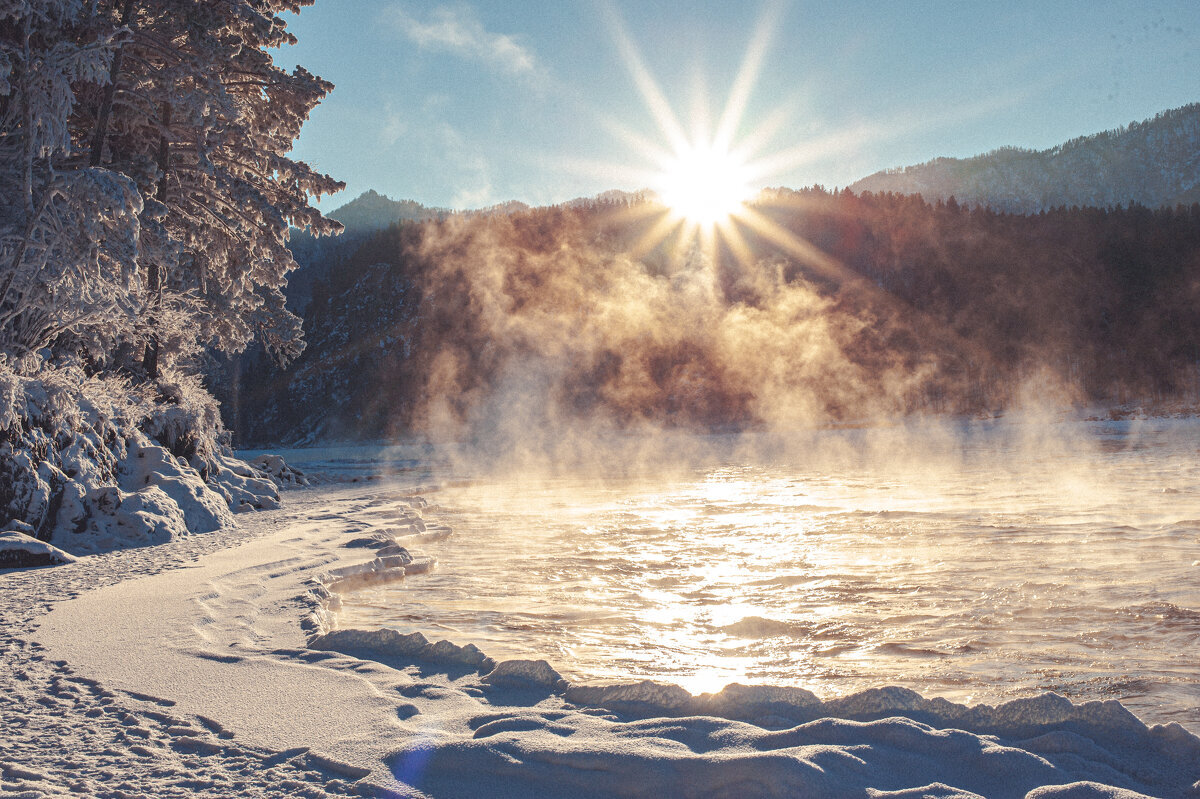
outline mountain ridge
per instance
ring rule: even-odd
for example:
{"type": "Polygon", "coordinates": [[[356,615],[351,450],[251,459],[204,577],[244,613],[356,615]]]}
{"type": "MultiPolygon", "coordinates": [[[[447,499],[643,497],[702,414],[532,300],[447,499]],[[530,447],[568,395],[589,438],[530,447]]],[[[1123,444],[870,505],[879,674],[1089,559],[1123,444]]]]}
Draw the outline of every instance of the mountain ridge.
{"type": "Polygon", "coordinates": [[[453,212],[448,209],[427,206],[410,199],[394,200],[372,189],[368,189],[357,197],[327,214],[327,216],[342,223],[349,232],[373,232],[400,221],[418,221],[443,218],[453,212]]]}
{"type": "Polygon", "coordinates": [[[1136,203],[1152,208],[1200,202],[1200,102],[1161,112],[1147,120],[1104,132],[1078,137],[1046,150],[1004,147],[966,159],[940,157],[920,164],[877,172],[847,186],[853,192],[920,194],[929,201],[954,199],[970,206],[985,205],[1002,212],[1033,213],[1059,207],[1112,207],[1136,203]]]}

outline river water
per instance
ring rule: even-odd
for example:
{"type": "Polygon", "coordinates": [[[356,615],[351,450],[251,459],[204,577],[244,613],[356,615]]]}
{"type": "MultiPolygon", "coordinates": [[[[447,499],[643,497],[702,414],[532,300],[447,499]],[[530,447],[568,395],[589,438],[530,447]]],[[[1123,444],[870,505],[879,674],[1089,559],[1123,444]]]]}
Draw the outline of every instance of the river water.
{"type": "Polygon", "coordinates": [[[571,474],[532,478],[525,469],[421,468],[425,480],[452,474],[429,498],[429,515],[455,528],[453,537],[419,547],[440,561],[434,572],[347,595],[339,623],[345,627],[389,627],[477,645],[494,658],[545,658],[571,681],[655,680],[678,683],[695,693],[718,690],[728,682],[801,686],[824,698],[891,683],[960,702],[990,704],[1051,689],[1074,699],[1119,699],[1147,722],[1177,721],[1200,732],[1200,422],[963,425],[952,431],[828,432],[785,442],[716,439],[693,463],[594,464],[571,474]]]}

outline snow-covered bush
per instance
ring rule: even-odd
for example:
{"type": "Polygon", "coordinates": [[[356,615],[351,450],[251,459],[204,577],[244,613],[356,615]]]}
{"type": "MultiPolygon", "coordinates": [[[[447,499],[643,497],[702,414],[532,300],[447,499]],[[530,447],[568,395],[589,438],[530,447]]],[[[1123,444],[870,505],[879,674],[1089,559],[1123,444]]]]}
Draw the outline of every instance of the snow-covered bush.
{"type": "Polygon", "coordinates": [[[199,376],[168,369],[155,383],[159,392],[149,414],[142,427],[148,435],[165,446],[177,457],[209,463],[217,455],[224,436],[218,404],[205,388],[199,376]]]}
{"type": "Polygon", "coordinates": [[[78,364],[41,362],[41,355],[31,355],[16,369],[8,357],[0,354],[0,527],[21,530],[76,554],[140,544],[157,543],[192,533],[208,532],[233,523],[233,512],[279,507],[278,487],[268,474],[233,458],[223,440],[216,405],[196,379],[182,374],[155,384],[135,385],[117,376],[88,375],[78,364]]]}
{"type": "Polygon", "coordinates": [[[117,432],[122,428],[133,429],[149,407],[144,395],[117,377],[89,377],[77,365],[57,368],[45,362],[37,370],[31,362],[42,358],[33,354],[17,363],[0,353],[0,527],[13,519],[27,522],[41,539],[50,537],[64,486],[70,481],[96,486],[115,483],[125,444],[117,432]],[[36,370],[36,379],[22,373],[36,370]]]}

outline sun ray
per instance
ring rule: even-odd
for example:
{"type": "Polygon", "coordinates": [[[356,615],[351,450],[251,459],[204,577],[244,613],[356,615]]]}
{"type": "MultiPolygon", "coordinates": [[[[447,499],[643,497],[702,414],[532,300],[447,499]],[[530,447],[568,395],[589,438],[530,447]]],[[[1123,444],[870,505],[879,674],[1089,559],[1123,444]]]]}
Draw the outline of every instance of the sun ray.
{"type": "Polygon", "coordinates": [[[597,159],[589,159],[577,157],[562,156],[543,158],[542,162],[558,167],[573,174],[593,177],[600,179],[619,182],[630,185],[650,186],[657,174],[648,168],[614,164],[597,159]]]}
{"type": "Polygon", "coordinates": [[[709,100],[710,92],[704,72],[698,65],[692,72],[691,104],[691,135],[689,141],[694,142],[705,139],[712,128],[711,109],[709,100]]]}
{"type": "Polygon", "coordinates": [[[805,265],[828,277],[831,277],[840,282],[865,280],[815,245],[785,229],[768,218],[756,208],[748,206],[738,219],[761,236],[795,257],[805,265]]]}
{"type": "Polygon", "coordinates": [[[753,89],[758,79],[766,54],[778,28],[781,9],[780,3],[773,3],[764,8],[738,72],[713,138],[714,147],[729,150],[741,122],[753,89]]]}
{"type": "Polygon", "coordinates": [[[615,8],[610,2],[602,6],[621,57],[634,82],[642,96],[647,108],[655,118],[663,134],[667,139],[672,149],[677,150],[687,145],[688,140],[683,127],[678,120],[658,85],[645,65],[626,28],[624,22],[615,8]]]}
{"type": "Polygon", "coordinates": [[[714,263],[716,259],[717,253],[718,225],[699,225],[697,232],[699,239],[701,253],[705,255],[714,263]]]}
{"type": "Polygon", "coordinates": [[[610,134],[626,143],[634,151],[643,157],[647,163],[658,164],[670,157],[670,150],[662,145],[624,125],[608,115],[595,112],[594,116],[600,125],[604,127],[610,134]]]}
{"type": "Polygon", "coordinates": [[[642,257],[667,239],[673,232],[684,224],[684,220],[676,217],[659,208],[661,216],[655,224],[630,247],[630,256],[636,259],[642,257]]]}
{"type": "Polygon", "coordinates": [[[734,257],[742,267],[747,268],[755,263],[754,255],[745,239],[742,235],[738,225],[745,212],[734,216],[731,223],[722,227],[721,232],[723,240],[729,247],[734,257]]]}
{"type": "Polygon", "coordinates": [[[843,130],[818,138],[808,139],[802,144],[758,158],[747,164],[748,171],[756,175],[779,174],[803,165],[840,152],[852,151],[863,144],[882,139],[895,133],[890,128],[878,124],[861,125],[853,130],[843,130]]]}

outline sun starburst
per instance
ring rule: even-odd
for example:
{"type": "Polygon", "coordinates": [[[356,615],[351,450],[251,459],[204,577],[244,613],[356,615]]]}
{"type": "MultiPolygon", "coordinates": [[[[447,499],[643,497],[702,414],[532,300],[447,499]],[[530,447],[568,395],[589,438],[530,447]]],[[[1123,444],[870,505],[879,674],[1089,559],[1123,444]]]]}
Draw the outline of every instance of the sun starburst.
{"type": "MultiPolygon", "coordinates": [[[[629,119],[587,108],[601,127],[622,141],[644,164],[566,160],[563,167],[610,181],[615,177],[647,191],[647,201],[636,203],[624,211],[642,230],[629,249],[634,258],[663,247],[676,257],[687,258],[693,253],[704,253],[713,263],[726,252],[746,266],[756,260],[755,242],[768,242],[815,271],[841,281],[854,279],[843,266],[807,241],[774,222],[762,188],[794,169],[829,154],[833,139],[817,139],[784,147],[773,146],[777,136],[788,128],[797,108],[790,102],[779,105],[757,124],[747,123],[750,100],[781,18],[782,4],[767,0],[719,116],[712,123],[710,93],[699,88],[695,94],[689,126],[685,125],[647,66],[614,5],[602,4],[618,52],[654,125],[653,136],[633,128],[629,119]]],[[[696,85],[701,88],[705,82],[697,75],[696,85]]]]}
{"type": "Polygon", "coordinates": [[[714,144],[702,142],[688,145],[675,153],[664,165],[657,190],[661,202],[684,221],[699,226],[725,225],[753,194],[748,171],[737,155],[714,144]]]}

